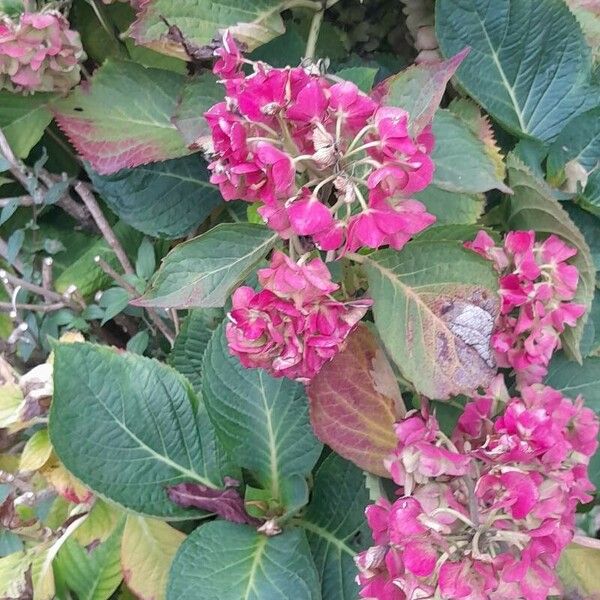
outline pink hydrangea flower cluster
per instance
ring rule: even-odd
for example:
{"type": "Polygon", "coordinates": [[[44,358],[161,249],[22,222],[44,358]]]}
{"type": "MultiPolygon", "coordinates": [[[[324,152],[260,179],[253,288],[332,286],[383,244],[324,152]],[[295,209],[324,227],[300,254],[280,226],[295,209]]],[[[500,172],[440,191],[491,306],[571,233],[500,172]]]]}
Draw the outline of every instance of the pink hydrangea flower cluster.
{"type": "Polygon", "coordinates": [[[392,502],[382,498],[365,510],[375,545],[357,557],[361,597],[376,600],[414,600],[428,598],[480,600],[544,600],[559,589],[555,569],[562,551],[574,536],[576,504],[590,500],[593,487],[587,478],[587,465],[597,446],[598,419],[579,397],[574,403],[554,389],[537,384],[523,388],[520,397],[509,398],[502,380],[498,378],[485,395],[479,396],[467,405],[451,439],[442,434],[435,418],[426,411],[409,413],[396,427],[399,445],[387,465],[398,488],[399,498],[392,502]]]}
{"type": "Polygon", "coordinates": [[[222,78],[227,94],[225,101],[214,105],[205,115],[213,137],[206,150],[210,161],[211,181],[218,185],[225,200],[239,199],[261,203],[258,211],[266,223],[283,238],[307,237],[322,251],[354,251],[362,247],[376,248],[387,244],[399,250],[413,236],[436,221],[420,202],[409,197],[424,188],[432,181],[434,166],[430,156],[435,141],[429,127],[415,138],[408,132],[408,114],[403,109],[383,106],[364,93],[353,83],[322,75],[316,65],[280,69],[244,60],[231,35],[225,34],[222,47],[216,50],[215,73],[222,78]],[[242,70],[243,63],[252,64],[253,74],[246,76],[242,70]]]}
{"type": "Polygon", "coordinates": [[[536,242],[534,231],[512,231],[507,234],[502,247],[496,246],[494,241],[485,231],[480,231],[474,241],[464,245],[492,261],[500,274],[499,283],[502,302],[500,320],[491,341],[500,367],[512,367],[516,374],[519,385],[527,385],[543,381],[548,365],[554,352],[561,347],[560,336],[567,326],[573,327],[585,311],[585,306],[572,302],[576,294],[578,281],[578,269],[566,262],[578,252],[553,234],[542,242],[536,242]]]}
{"type": "Polygon", "coordinates": [[[335,356],[341,349],[347,336],[368,310],[373,301],[364,299],[343,303],[330,296],[340,287],[331,281],[329,270],[319,257],[304,263],[297,263],[281,252],[274,252],[269,268],[258,270],[258,278],[262,289],[257,292],[252,287],[244,286],[237,289],[232,298],[233,306],[229,316],[226,332],[230,352],[238,357],[246,368],[263,368],[276,377],[286,377],[305,382],[315,376],[324,364],[335,356]]]}
{"type": "Polygon", "coordinates": [[[30,93],[44,91],[49,92],[53,91],[66,92],[80,82],[80,62],[86,58],[82,47],[79,34],[71,29],[66,18],[59,11],[50,10],[37,13],[23,13],[17,21],[5,16],[0,18],[0,88],[30,93]]]}

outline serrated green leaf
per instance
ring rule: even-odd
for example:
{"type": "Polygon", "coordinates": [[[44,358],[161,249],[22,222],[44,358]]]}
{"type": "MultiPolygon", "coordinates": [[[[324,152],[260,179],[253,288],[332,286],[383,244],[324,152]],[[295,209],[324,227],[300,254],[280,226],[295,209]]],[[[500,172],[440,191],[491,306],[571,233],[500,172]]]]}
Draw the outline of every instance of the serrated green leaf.
{"type": "Polygon", "coordinates": [[[202,366],[204,353],[215,329],[223,319],[223,311],[219,309],[197,309],[191,311],[183,322],[180,333],[177,337],[169,358],[169,363],[182,374],[186,376],[197,392],[201,391],[202,373],[202,366]]]}
{"type": "Polygon", "coordinates": [[[600,168],[597,168],[589,177],[587,183],[583,191],[576,196],[575,201],[577,204],[600,219],[600,168]]]}
{"type": "Polygon", "coordinates": [[[229,294],[251,271],[276,243],[278,236],[263,226],[245,223],[219,224],[203,235],[179,245],[166,256],[158,272],[151,282],[149,289],[143,297],[135,301],[135,305],[175,308],[211,308],[224,306],[229,294]]]}
{"type": "Polygon", "coordinates": [[[88,172],[95,187],[111,210],[127,223],[136,229],[154,237],[176,238],[183,237],[204,221],[222,200],[217,189],[208,182],[208,175],[205,163],[196,155],[129,169],[124,169],[112,175],[101,176],[90,169],[88,172]]]}
{"type": "Polygon", "coordinates": [[[56,98],[56,94],[44,93],[36,93],[35,95],[25,96],[4,90],[0,92],[0,128],[6,137],[11,148],[17,157],[24,158],[28,156],[30,151],[41,138],[45,129],[52,120],[52,114],[48,106],[50,102],[56,98]]]}
{"type": "MultiPolygon", "coordinates": [[[[579,284],[574,301],[581,303],[589,310],[593,298],[595,283],[595,270],[589,248],[582,234],[558,202],[553,197],[551,189],[542,181],[536,179],[528,169],[515,157],[511,155],[507,161],[509,184],[515,193],[510,198],[510,214],[508,222],[509,229],[532,229],[541,234],[556,234],[578,250],[572,262],[579,270],[579,284]]],[[[574,328],[567,328],[562,335],[563,346],[570,356],[581,361],[581,353],[579,348],[587,316],[583,316],[574,328]]]]}
{"type": "Polygon", "coordinates": [[[184,510],[170,501],[165,487],[191,480],[214,488],[221,484],[221,452],[203,408],[187,381],[173,369],[154,360],[88,344],[59,344],[55,351],[54,394],[50,417],[50,436],[57,454],[67,468],[95,492],[134,511],[150,515],[173,518],[193,515],[194,511],[184,510]]]}
{"type": "Polygon", "coordinates": [[[309,421],[307,400],[302,385],[285,378],[274,379],[261,369],[247,369],[228,351],[224,328],[222,324],[216,330],[207,347],[204,358],[202,387],[207,410],[220,440],[237,464],[253,472],[263,487],[270,488],[274,499],[282,499],[282,481],[293,475],[307,475],[316,462],[322,447],[313,434],[309,421]]]}
{"type": "Polygon", "coordinates": [[[222,521],[214,521],[198,528],[187,538],[178,551],[171,569],[167,593],[167,600],[181,600],[188,597],[197,600],[304,600],[321,600],[318,577],[304,533],[295,528],[273,537],[266,537],[250,527],[222,521]]]}
{"type": "Polygon", "coordinates": [[[80,600],[108,600],[121,582],[122,577],[119,551],[123,528],[123,522],[110,536],[107,540],[89,552],[72,538],[68,539],[61,548],[53,564],[69,588],[75,592],[80,600]]]}
{"type": "Polygon", "coordinates": [[[374,301],[375,324],[391,358],[395,361],[403,376],[414,385],[417,391],[433,399],[443,399],[460,394],[470,395],[479,387],[485,387],[495,374],[490,342],[494,322],[499,310],[497,294],[497,277],[488,263],[462,247],[462,242],[454,241],[413,240],[400,253],[390,250],[377,251],[366,258],[365,265],[369,282],[369,294],[374,301]],[[391,321],[389,315],[396,315],[391,321]]]}
{"type": "Polygon", "coordinates": [[[367,67],[346,67],[336,72],[335,74],[345,80],[353,82],[361,90],[367,94],[373,86],[373,83],[378,70],[377,68],[367,67]]]}
{"type": "Polygon", "coordinates": [[[436,34],[443,54],[448,57],[469,46],[471,51],[456,73],[456,78],[472,97],[507,128],[517,134],[548,141],[556,137],[567,121],[595,105],[599,94],[591,85],[591,56],[577,21],[562,0],[438,0],[436,7],[436,34]]]}
{"type": "Polygon", "coordinates": [[[449,110],[442,109],[437,111],[433,121],[433,132],[436,140],[435,147],[431,155],[435,165],[433,184],[438,187],[448,191],[475,194],[496,188],[507,192],[506,186],[498,174],[496,161],[487,153],[485,144],[469,126],[458,116],[449,110]]]}
{"type": "Polygon", "coordinates": [[[317,570],[320,574],[323,600],[355,600],[358,596],[359,588],[355,581],[356,575],[355,554],[371,545],[371,537],[364,515],[364,509],[370,503],[363,473],[351,463],[332,453],[321,465],[316,472],[312,498],[307,510],[299,521],[299,525],[305,529],[317,570]]]}
{"type": "Polygon", "coordinates": [[[66,98],[57,101],[52,105],[57,123],[69,138],[79,153],[100,174],[114,173],[122,169],[184,156],[190,154],[180,134],[171,121],[175,112],[177,101],[185,80],[183,76],[170,71],[148,68],[133,62],[109,59],[95,72],[88,89],[77,88],[66,98]]]}
{"type": "Polygon", "coordinates": [[[600,289],[597,287],[595,291],[594,298],[591,308],[589,312],[588,319],[585,325],[581,345],[582,356],[589,356],[593,354],[600,354],[600,289]]]}

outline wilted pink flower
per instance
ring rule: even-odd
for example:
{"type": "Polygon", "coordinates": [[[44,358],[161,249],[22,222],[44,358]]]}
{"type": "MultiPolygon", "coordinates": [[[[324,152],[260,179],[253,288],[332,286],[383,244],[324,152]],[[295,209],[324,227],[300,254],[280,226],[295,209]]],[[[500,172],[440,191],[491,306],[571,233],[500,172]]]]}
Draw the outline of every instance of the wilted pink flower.
{"type": "Polygon", "coordinates": [[[586,308],[582,305],[572,302],[577,290],[578,272],[576,267],[565,262],[576,254],[576,249],[569,246],[553,234],[542,242],[536,242],[534,231],[511,231],[506,236],[503,247],[496,246],[494,241],[487,233],[480,231],[474,241],[464,245],[493,262],[499,273],[500,296],[502,301],[500,318],[492,338],[492,346],[496,352],[497,362],[500,367],[513,367],[520,385],[527,385],[542,381],[547,372],[548,365],[555,351],[561,347],[560,334],[568,327],[574,327],[586,308]]]}
{"type": "Polygon", "coordinates": [[[306,382],[316,375],[323,365],[334,357],[343,347],[346,338],[370,307],[372,301],[365,299],[341,303],[330,296],[340,287],[333,283],[327,267],[319,257],[305,263],[296,263],[281,252],[274,252],[269,268],[259,270],[258,277],[263,289],[258,292],[247,286],[239,287],[232,296],[233,304],[226,331],[230,351],[237,356],[246,368],[263,368],[276,377],[286,377],[306,382]]]}
{"type": "Polygon", "coordinates": [[[37,13],[21,13],[18,22],[5,16],[0,18],[0,88],[30,93],[44,91],[66,92],[80,82],[80,64],[85,58],[79,35],[76,31],[69,29],[69,23],[59,11],[48,10],[37,13]]]}
{"type": "Polygon", "coordinates": [[[597,448],[598,418],[577,399],[574,403],[552,388],[539,385],[522,388],[521,396],[510,398],[502,381],[498,377],[485,393],[469,402],[450,439],[441,432],[433,414],[412,412],[396,425],[398,449],[386,464],[399,487],[394,503],[383,498],[365,510],[376,546],[357,556],[362,598],[380,600],[397,597],[406,600],[438,597],[443,599],[500,600],[544,599],[557,592],[556,566],[562,551],[573,539],[576,503],[590,501],[592,486],[587,476],[587,463],[597,448]],[[420,448],[440,450],[431,465],[424,465],[420,448]],[[394,596],[395,589],[403,591],[401,596],[394,596]]]}
{"type": "Polygon", "coordinates": [[[432,224],[435,219],[420,202],[410,199],[410,195],[425,188],[432,181],[434,166],[429,155],[433,148],[433,137],[428,127],[415,138],[408,133],[408,114],[402,109],[381,106],[350,82],[333,82],[310,67],[275,69],[265,64],[243,59],[231,35],[227,33],[216,53],[215,73],[222,78],[227,94],[226,101],[217,104],[205,113],[212,135],[212,147],[207,150],[212,183],[218,185],[225,200],[239,199],[263,204],[258,210],[268,226],[285,238],[309,237],[319,249],[343,253],[365,247],[376,248],[386,244],[399,250],[414,235],[432,224]],[[243,63],[253,64],[254,72],[247,76],[241,69],[243,63]]]}

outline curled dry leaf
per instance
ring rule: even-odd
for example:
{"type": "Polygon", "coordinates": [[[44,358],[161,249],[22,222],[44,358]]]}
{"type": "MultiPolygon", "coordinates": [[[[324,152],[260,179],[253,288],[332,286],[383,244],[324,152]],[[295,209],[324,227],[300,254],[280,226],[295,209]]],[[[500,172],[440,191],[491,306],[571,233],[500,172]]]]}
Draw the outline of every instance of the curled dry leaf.
{"type": "Polygon", "coordinates": [[[310,417],[316,435],[336,452],[361,468],[381,476],[389,476],[383,465],[383,460],[394,450],[396,442],[393,430],[393,423],[404,414],[405,409],[393,371],[376,337],[365,324],[361,324],[348,338],[346,348],[321,370],[307,388],[310,405],[310,417]]]}

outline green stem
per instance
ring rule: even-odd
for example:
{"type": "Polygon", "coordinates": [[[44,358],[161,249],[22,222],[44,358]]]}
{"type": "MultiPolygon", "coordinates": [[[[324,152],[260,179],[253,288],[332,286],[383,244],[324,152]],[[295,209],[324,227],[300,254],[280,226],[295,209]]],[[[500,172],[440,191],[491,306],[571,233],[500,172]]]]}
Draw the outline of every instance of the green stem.
{"type": "Polygon", "coordinates": [[[310,59],[314,59],[315,55],[316,47],[320,30],[324,15],[324,8],[315,13],[312,20],[310,27],[307,43],[305,54],[305,58],[310,59]]]}

